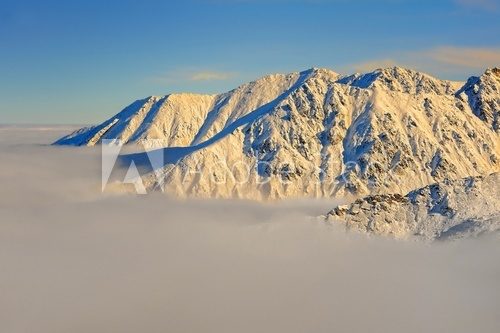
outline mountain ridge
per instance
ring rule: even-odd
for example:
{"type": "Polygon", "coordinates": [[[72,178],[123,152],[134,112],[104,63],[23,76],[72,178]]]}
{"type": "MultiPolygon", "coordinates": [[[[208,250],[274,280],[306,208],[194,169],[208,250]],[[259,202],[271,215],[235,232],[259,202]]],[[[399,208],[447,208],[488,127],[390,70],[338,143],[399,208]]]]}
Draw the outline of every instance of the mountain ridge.
{"type": "Polygon", "coordinates": [[[114,117],[91,129],[83,129],[59,140],[54,144],[94,145],[105,139],[121,139],[127,143],[143,144],[166,155],[163,166],[164,179],[159,183],[154,172],[145,178],[147,188],[161,188],[175,196],[238,197],[254,199],[276,199],[292,197],[336,197],[348,195],[359,196],[372,193],[406,193],[410,190],[449,178],[453,179],[492,173],[499,170],[500,143],[495,121],[498,117],[500,82],[496,78],[498,69],[490,69],[478,78],[462,83],[436,79],[429,75],[397,66],[364,74],[342,76],[330,70],[313,68],[302,72],[270,75],[243,85],[226,93],[215,95],[175,94],[138,100],[114,117]],[[206,176],[192,176],[192,171],[199,168],[210,171],[206,176]],[[244,183],[237,181],[235,176],[247,173],[248,177],[244,183]],[[227,168],[233,173],[226,182],[213,181],[227,176],[227,168]]]}
{"type": "MultiPolygon", "coordinates": [[[[385,80],[388,84],[388,77],[392,76],[396,78],[404,73],[409,73],[414,77],[431,85],[431,88],[425,85],[413,88],[418,89],[417,93],[421,92],[420,90],[428,91],[436,88],[436,82],[441,82],[441,88],[445,89],[447,94],[454,94],[459,98],[463,98],[459,95],[466,92],[468,87],[479,83],[481,77],[474,76],[469,78],[466,82],[443,80],[439,80],[428,74],[396,66],[376,70],[372,72],[363,74],[359,73],[348,75],[341,75],[335,72],[325,68],[318,68],[314,67],[308,70],[301,72],[295,72],[287,74],[272,74],[261,77],[261,78],[242,85],[225,93],[217,94],[203,94],[186,92],[176,93],[172,93],[161,96],[150,96],[142,99],[138,99],[114,116],[103,123],[109,124],[116,118],[120,119],[120,115],[125,116],[129,115],[126,111],[137,108],[136,112],[140,113],[141,109],[146,109],[150,111],[152,106],[161,101],[169,102],[173,99],[179,99],[183,97],[189,102],[197,103],[192,99],[204,99],[211,100],[214,107],[232,93],[250,88],[254,85],[264,82],[276,77],[291,76],[295,76],[301,73],[309,72],[329,76],[336,78],[335,83],[344,84],[365,89],[371,88],[378,83],[385,80]]],[[[100,126],[91,126],[77,131],[54,142],[54,144],[69,145],[93,145],[99,142],[79,135],[86,131],[96,130],[100,126]]],[[[133,135],[125,136],[125,143],[139,143],[148,145],[146,137],[141,140],[141,132],[134,132],[133,135]]],[[[99,139],[109,138],[113,139],[115,138],[122,139],[114,131],[99,139]]],[[[410,93],[408,86],[401,88],[398,84],[397,88],[391,87],[391,90],[398,90],[403,92],[410,93]]],[[[500,69],[496,68],[486,69],[485,74],[490,73],[499,73],[500,69]]],[[[152,140],[159,139],[153,136],[152,140]]],[[[170,118],[175,118],[175,114],[170,118]]]]}

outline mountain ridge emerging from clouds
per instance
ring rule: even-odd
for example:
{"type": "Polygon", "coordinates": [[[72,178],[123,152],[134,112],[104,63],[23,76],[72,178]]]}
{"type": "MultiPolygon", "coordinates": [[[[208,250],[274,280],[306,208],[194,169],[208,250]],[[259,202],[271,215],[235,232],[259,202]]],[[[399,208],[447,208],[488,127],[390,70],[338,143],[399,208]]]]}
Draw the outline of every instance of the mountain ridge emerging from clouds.
{"type": "Polygon", "coordinates": [[[328,69],[312,69],[297,73],[269,75],[225,93],[216,95],[174,94],[159,97],[155,96],[136,101],[115,116],[95,127],[85,128],[58,140],[55,144],[74,145],[95,145],[106,139],[118,139],[126,143],[142,144],[151,148],[160,148],[165,154],[163,169],[165,177],[160,185],[152,172],[145,185],[150,188],[161,186],[169,193],[180,196],[268,199],[299,197],[339,197],[383,193],[404,193],[442,180],[489,174],[499,170],[500,146],[499,141],[500,69],[489,69],[482,76],[469,78],[465,83],[440,80],[426,74],[398,67],[392,67],[365,74],[342,76],[328,69]]]}
{"type": "Polygon", "coordinates": [[[372,195],[359,199],[348,205],[337,206],[325,216],[326,220],[334,222],[342,221],[347,229],[392,236],[398,238],[406,238],[413,237],[429,241],[436,240],[456,239],[474,236],[500,229],[500,173],[494,173],[485,176],[468,177],[454,180],[447,180],[416,189],[403,196],[399,194],[372,195]]]}

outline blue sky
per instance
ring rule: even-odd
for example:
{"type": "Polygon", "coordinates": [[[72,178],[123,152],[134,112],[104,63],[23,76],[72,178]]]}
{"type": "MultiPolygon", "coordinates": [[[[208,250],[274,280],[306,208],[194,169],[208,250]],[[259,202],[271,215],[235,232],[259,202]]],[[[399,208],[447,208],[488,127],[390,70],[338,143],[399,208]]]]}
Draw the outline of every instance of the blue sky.
{"type": "Polygon", "coordinates": [[[376,1],[362,0],[198,0],[173,2],[161,1],[44,1],[0,0],[0,123],[97,123],[120,111],[124,106],[139,98],[181,91],[215,93],[231,89],[242,83],[268,73],[297,71],[312,67],[326,67],[341,73],[364,71],[396,64],[425,71],[441,78],[464,81],[469,75],[479,74],[487,67],[500,65],[500,0],[380,0],[376,1]]]}

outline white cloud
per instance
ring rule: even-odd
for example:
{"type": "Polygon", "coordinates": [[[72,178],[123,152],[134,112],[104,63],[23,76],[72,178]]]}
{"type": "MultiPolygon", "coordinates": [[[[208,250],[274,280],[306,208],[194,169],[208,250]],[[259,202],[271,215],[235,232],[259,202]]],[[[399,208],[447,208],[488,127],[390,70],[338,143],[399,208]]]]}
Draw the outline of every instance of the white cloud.
{"type": "Polygon", "coordinates": [[[325,213],[335,204],[330,201],[297,201],[261,204],[230,200],[174,200],[160,194],[141,197],[100,192],[100,150],[45,146],[67,131],[0,131],[0,209],[1,213],[0,234],[0,332],[74,333],[93,332],[201,332],[208,333],[287,332],[403,332],[407,333],[430,332],[498,332],[500,257],[500,243],[498,236],[431,245],[360,236],[304,217],[325,213]]]}
{"type": "Polygon", "coordinates": [[[189,80],[194,81],[201,81],[220,80],[225,80],[233,78],[236,74],[233,72],[211,71],[201,71],[193,73],[189,76],[189,80]]]}
{"type": "Polygon", "coordinates": [[[485,67],[491,67],[500,65],[500,48],[472,48],[462,47],[444,46],[425,51],[421,53],[422,56],[439,63],[451,66],[456,66],[474,69],[481,69],[485,67]]]}
{"type": "Polygon", "coordinates": [[[155,76],[149,79],[153,80],[151,81],[166,83],[183,82],[206,81],[222,81],[231,79],[237,76],[237,73],[232,71],[205,70],[192,69],[181,68],[183,69],[178,69],[169,71],[161,75],[155,76]]]}

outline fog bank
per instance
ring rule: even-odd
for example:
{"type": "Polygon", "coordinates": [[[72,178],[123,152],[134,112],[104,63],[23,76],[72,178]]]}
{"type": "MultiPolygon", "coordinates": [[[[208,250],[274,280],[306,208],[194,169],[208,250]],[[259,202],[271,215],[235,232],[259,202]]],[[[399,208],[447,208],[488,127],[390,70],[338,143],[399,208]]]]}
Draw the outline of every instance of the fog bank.
{"type": "Polygon", "coordinates": [[[143,196],[100,193],[100,149],[56,147],[46,146],[69,129],[47,127],[43,131],[30,128],[0,128],[0,332],[86,333],[91,332],[288,332],[499,332],[500,287],[500,240],[497,234],[475,239],[429,245],[345,233],[342,229],[309,218],[332,208],[333,203],[325,201],[301,201],[267,204],[239,201],[196,200],[176,201],[159,194],[143,196]]]}

